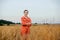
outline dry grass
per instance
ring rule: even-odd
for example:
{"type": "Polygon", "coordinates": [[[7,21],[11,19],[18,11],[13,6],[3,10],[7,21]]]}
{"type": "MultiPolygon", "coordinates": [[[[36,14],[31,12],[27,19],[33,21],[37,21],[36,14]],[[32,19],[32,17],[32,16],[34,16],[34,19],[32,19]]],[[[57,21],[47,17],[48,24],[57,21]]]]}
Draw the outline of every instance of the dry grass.
{"type": "MultiPolygon", "coordinates": [[[[31,27],[30,40],[60,40],[60,25],[54,24],[56,25],[41,25],[31,26],[31,27]]],[[[19,25],[16,25],[12,26],[4,26],[0,27],[0,40],[21,40],[20,29],[21,26],[19,25]]]]}

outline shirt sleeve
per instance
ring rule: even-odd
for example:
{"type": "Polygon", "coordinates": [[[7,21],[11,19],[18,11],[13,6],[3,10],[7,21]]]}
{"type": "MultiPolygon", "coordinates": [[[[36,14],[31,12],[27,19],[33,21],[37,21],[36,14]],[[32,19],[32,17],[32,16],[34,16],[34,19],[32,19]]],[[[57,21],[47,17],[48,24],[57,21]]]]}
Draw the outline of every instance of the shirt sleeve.
{"type": "Polygon", "coordinates": [[[22,25],[26,25],[26,20],[23,16],[21,19],[21,21],[22,25]]]}
{"type": "Polygon", "coordinates": [[[30,21],[31,24],[28,25],[31,26],[32,25],[31,21],[32,22],[31,18],[30,21]]]}

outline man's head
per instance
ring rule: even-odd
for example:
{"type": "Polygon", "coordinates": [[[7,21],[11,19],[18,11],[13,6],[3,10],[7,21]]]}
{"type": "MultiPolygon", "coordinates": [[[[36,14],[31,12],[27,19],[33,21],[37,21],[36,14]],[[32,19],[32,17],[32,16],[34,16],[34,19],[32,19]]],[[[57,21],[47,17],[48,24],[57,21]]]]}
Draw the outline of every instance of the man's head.
{"type": "Polygon", "coordinates": [[[24,10],[24,15],[27,16],[28,14],[28,10],[24,10]]]}

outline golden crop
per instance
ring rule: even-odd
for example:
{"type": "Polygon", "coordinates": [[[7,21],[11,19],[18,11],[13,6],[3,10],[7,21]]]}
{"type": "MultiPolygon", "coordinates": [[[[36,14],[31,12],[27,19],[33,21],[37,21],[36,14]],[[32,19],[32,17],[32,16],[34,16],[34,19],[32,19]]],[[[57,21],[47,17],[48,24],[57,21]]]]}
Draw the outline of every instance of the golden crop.
{"type": "MultiPolygon", "coordinates": [[[[60,25],[56,24],[55,25],[52,24],[48,25],[39,25],[31,26],[30,30],[31,29],[30,33],[31,31],[30,35],[30,38],[27,40],[60,40],[60,25]]],[[[0,40],[21,40],[20,29],[21,25],[14,25],[10,26],[3,26],[1,27],[0,25],[0,40]]]]}

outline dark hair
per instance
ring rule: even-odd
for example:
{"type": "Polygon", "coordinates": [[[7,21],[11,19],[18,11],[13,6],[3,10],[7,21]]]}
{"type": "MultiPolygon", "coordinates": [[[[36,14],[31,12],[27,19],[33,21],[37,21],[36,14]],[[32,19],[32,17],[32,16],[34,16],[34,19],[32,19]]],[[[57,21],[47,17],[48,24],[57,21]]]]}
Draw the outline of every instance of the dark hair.
{"type": "Polygon", "coordinates": [[[24,11],[25,14],[25,11],[29,12],[27,11],[29,10],[25,10],[24,11]]]}

